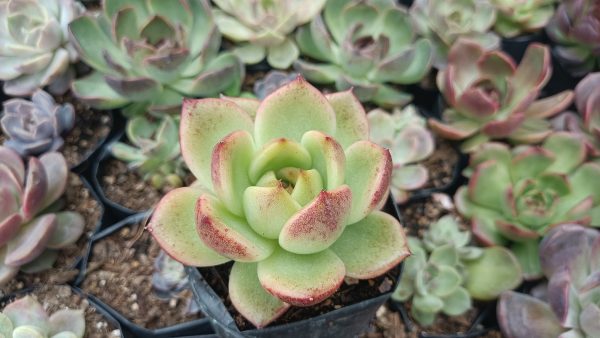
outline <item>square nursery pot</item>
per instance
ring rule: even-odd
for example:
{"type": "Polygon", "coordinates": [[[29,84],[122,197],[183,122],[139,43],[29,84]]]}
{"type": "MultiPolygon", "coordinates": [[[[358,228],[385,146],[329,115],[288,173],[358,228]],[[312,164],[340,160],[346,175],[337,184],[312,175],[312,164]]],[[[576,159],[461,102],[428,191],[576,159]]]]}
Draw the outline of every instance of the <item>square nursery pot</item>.
{"type": "MultiPolygon", "coordinates": [[[[126,332],[133,337],[156,338],[185,337],[183,336],[206,337],[210,337],[214,332],[209,319],[202,318],[162,328],[154,329],[148,329],[136,324],[122,313],[101,300],[96,296],[88,293],[88,297],[96,303],[101,308],[108,313],[118,321],[126,332]]],[[[136,223],[145,222],[151,214],[150,212],[145,212],[130,216],[110,226],[98,233],[91,239],[88,248],[88,253],[81,263],[81,274],[74,284],[78,287],[83,289],[83,283],[86,277],[86,272],[93,253],[93,248],[94,244],[128,226],[136,223]]],[[[170,311],[170,309],[165,309],[165,311],[170,311]]]]}
{"type": "MultiPolygon", "coordinates": [[[[198,304],[207,317],[211,318],[216,333],[219,337],[234,338],[254,337],[275,338],[284,337],[289,338],[354,337],[366,330],[377,309],[387,301],[395,287],[396,283],[391,287],[390,291],[379,296],[350,305],[310,318],[282,325],[270,326],[265,328],[240,331],[236,324],[234,319],[227,309],[221,298],[206,281],[199,270],[194,267],[187,267],[190,283],[198,304]]],[[[390,214],[399,220],[398,208],[389,196],[382,210],[390,214]]],[[[400,263],[400,272],[403,263],[400,263]]]]}
{"type": "MultiPolygon", "coordinates": [[[[93,298],[86,295],[83,291],[76,287],[68,286],[72,292],[87,300],[88,302],[103,319],[110,325],[113,329],[109,336],[114,338],[119,337],[123,338],[128,337],[123,330],[119,321],[97,303],[93,298]],[[116,329],[118,331],[119,335],[114,335],[116,329]]],[[[28,289],[23,289],[0,298],[0,311],[8,304],[15,300],[17,298],[23,297],[31,293],[35,292],[36,288],[26,288],[28,289]]],[[[86,327],[91,324],[86,322],[86,327]]],[[[63,285],[56,285],[59,286],[65,286],[63,285]]]]}

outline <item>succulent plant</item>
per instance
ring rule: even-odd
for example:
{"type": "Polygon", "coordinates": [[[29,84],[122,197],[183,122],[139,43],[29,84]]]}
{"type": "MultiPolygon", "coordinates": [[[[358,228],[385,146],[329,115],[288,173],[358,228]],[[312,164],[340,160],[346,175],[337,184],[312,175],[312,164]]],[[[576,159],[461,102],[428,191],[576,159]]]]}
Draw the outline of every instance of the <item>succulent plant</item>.
{"type": "Polygon", "coordinates": [[[294,64],[295,69],[312,82],[323,84],[334,84],[339,91],[351,88],[362,102],[372,101],[382,107],[402,106],[412,100],[410,95],[399,90],[396,85],[411,84],[417,83],[429,72],[433,57],[432,45],[427,39],[416,38],[409,15],[404,8],[399,6],[392,0],[332,0],[327,2],[322,17],[318,16],[307,26],[300,28],[297,33],[296,38],[301,51],[306,55],[321,62],[315,63],[299,59],[294,64]]]}
{"type": "Polygon", "coordinates": [[[34,298],[28,295],[13,302],[7,305],[0,314],[0,337],[27,338],[83,338],[85,331],[85,318],[82,310],[64,309],[55,312],[49,316],[43,306],[34,298]]]}
{"type": "Polygon", "coordinates": [[[233,50],[246,64],[256,64],[266,57],[268,62],[273,68],[286,69],[299,57],[299,50],[291,35],[295,28],[312,20],[322,9],[327,0],[300,1],[296,0],[212,0],[220,8],[213,10],[217,26],[224,36],[240,45],[233,50]]]}
{"type": "Polygon", "coordinates": [[[529,45],[518,68],[509,56],[500,51],[486,51],[478,44],[470,40],[460,39],[450,51],[447,69],[438,73],[437,83],[448,107],[443,113],[441,121],[430,119],[429,124],[433,131],[446,138],[454,140],[466,140],[461,147],[466,151],[472,151],[485,142],[491,139],[508,139],[513,142],[522,143],[535,143],[540,142],[551,133],[550,123],[544,119],[560,112],[572,102],[573,92],[569,90],[535,101],[539,94],[551,75],[551,58],[547,47],[536,43],[529,45]]]}
{"type": "Polygon", "coordinates": [[[105,0],[99,15],[85,15],[74,21],[69,26],[72,38],[83,60],[95,70],[92,74],[73,83],[72,88],[76,96],[97,108],[112,108],[125,107],[125,113],[130,116],[141,114],[149,110],[157,113],[178,111],[183,97],[199,97],[214,96],[222,92],[232,96],[239,93],[244,71],[243,64],[232,53],[219,53],[221,37],[214,23],[207,0],[163,1],[135,0],[131,1],[105,0]]]}
{"type": "Polygon", "coordinates": [[[289,83],[296,79],[298,75],[297,73],[286,73],[281,71],[275,70],[271,70],[261,79],[255,82],[253,87],[253,91],[256,96],[260,100],[262,100],[276,90],[284,85],[289,83]]]}
{"type": "Polygon", "coordinates": [[[600,157],[600,73],[593,73],[586,76],[575,88],[575,103],[579,114],[571,111],[564,112],[552,119],[552,124],[555,130],[562,131],[566,131],[577,134],[585,144],[589,155],[593,157],[600,157]]]}
{"type": "Polygon", "coordinates": [[[22,156],[38,155],[43,153],[60,149],[64,143],[61,135],[73,128],[75,120],[74,107],[69,103],[58,105],[49,94],[42,90],[37,90],[32,96],[30,101],[22,99],[11,99],[3,102],[4,110],[0,121],[4,134],[7,138],[3,145],[16,151],[22,156]]]}
{"type": "Polygon", "coordinates": [[[31,95],[35,90],[50,85],[50,91],[62,94],[67,90],[74,75],[74,70],[69,66],[78,59],[77,52],[70,43],[68,37],[68,23],[84,12],[84,7],[78,2],[73,0],[55,1],[1,0],[0,5],[0,59],[2,63],[0,70],[0,80],[4,81],[3,89],[6,94],[16,96],[22,96],[31,95]]]}
{"type": "Polygon", "coordinates": [[[466,173],[470,178],[468,185],[458,189],[455,198],[457,209],[471,220],[473,234],[485,245],[508,245],[522,264],[526,278],[536,278],[541,276],[538,254],[538,243],[541,238],[551,227],[561,224],[571,222],[596,225],[600,224],[600,164],[585,161],[586,155],[585,146],[576,135],[557,132],[546,139],[542,146],[520,146],[511,150],[505,145],[498,143],[487,143],[471,156],[471,162],[466,173]]]}
{"type": "Polygon", "coordinates": [[[292,306],[308,306],[321,302],[335,292],[347,276],[358,279],[368,279],[385,273],[409,254],[402,227],[395,218],[376,209],[386,195],[391,176],[392,164],[389,152],[368,140],[368,124],[364,109],[350,91],[324,95],[300,77],[291,83],[277,90],[261,102],[244,99],[218,99],[186,100],[183,106],[180,137],[183,158],[202,186],[179,188],[168,193],[158,205],[148,226],[149,230],[168,255],[189,266],[211,266],[234,260],[229,279],[229,295],[235,308],[257,327],[264,327],[292,306]]]}
{"type": "Polygon", "coordinates": [[[156,188],[161,188],[165,186],[178,187],[182,186],[185,175],[184,163],[181,157],[177,120],[165,114],[160,120],[151,120],[143,116],[134,117],[128,121],[126,131],[127,138],[131,145],[121,142],[117,142],[111,146],[111,152],[116,158],[128,163],[129,167],[137,171],[156,188]]]}
{"type": "Polygon", "coordinates": [[[415,320],[424,326],[432,325],[437,314],[441,312],[450,316],[459,316],[471,308],[473,298],[487,300],[497,298],[501,292],[515,288],[521,281],[521,272],[518,262],[509,251],[501,247],[481,248],[468,245],[471,239],[469,231],[461,231],[455,219],[447,214],[427,229],[422,241],[415,237],[407,237],[412,256],[406,259],[401,279],[391,298],[397,301],[412,301],[411,314],[415,320]]]}
{"type": "Polygon", "coordinates": [[[557,9],[556,12],[546,27],[546,31],[551,40],[559,44],[555,48],[556,55],[567,70],[575,76],[582,76],[589,72],[600,68],[600,4],[595,0],[563,0],[557,9]]]}
{"type": "Polygon", "coordinates": [[[83,232],[84,222],[82,215],[75,212],[53,212],[60,207],[57,201],[64,192],[68,173],[66,161],[60,153],[50,152],[38,158],[30,156],[27,169],[17,153],[6,147],[0,147],[0,285],[10,281],[20,269],[26,272],[37,272],[51,267],[57,257],[57,250],[75,242],[83,232]]]}
{"type": "Polygon", "coordinates": [[[439,69],[445,68],[450,47],[461,37],[468,38],[477,42],[487,50],[497,49],[500,45],[500,38],[494,32],[490,31],[496,20],[496,10],[489,0],[453,0],[440,2],[432,0],[415,0],[410,9],[411,17],[419,34],[426,37],[432,42],[434,49],[434,66],[439,69]]]}
{"type": "Polygon", "coordinates": [[[169,297],[181,291],[189,285],[187,275],[185,271],[185,267],[179,262],[168,256],[162,249],[159,254],[155,259],[154,264],[154,272],[152,276],[152,285],[155,291],[160,295],[164,295],[165,297],[169,297]]]}
{"type": "Polygon", "coordinates": [[[509,38],[525,33],[530,33],[535,32],[543,28],[554,14],[554,7],[558,0],[490,0],[497,9],[497,19],[494,28],[498,33],[504,37],[509,38]]]}
{"type": "Polygon", "coordinates": [[[498,303],[498,321],[504,335],[509,338],[552,337],[569,338],[592,338],[600,336],[600,278],[600,233],[595,229],[590,229],[574,224],[565,224],[552,229],[541,243],[539,253],[544,274],[549,279],[545,300],[535,298],[531,296],[514,292],[507,292],[502,294],[498,303]]]}
{"type": "Polygon", "coordinates": [[[428,172],[426,167],[417,163],[427,158],[433,153],[435,146],[433,137],[426,127],[426,120],[420,116],[415,107],[411,105],[401,109],[395,108],[392,115],[381,109],[375,109],[366,114],[369,122],[370,139],[379,145],[390,150],[393,163],[393,169],[390,190],[397,204],[407,201],[409,191],[422,187],[428,181],[428,172]]]}

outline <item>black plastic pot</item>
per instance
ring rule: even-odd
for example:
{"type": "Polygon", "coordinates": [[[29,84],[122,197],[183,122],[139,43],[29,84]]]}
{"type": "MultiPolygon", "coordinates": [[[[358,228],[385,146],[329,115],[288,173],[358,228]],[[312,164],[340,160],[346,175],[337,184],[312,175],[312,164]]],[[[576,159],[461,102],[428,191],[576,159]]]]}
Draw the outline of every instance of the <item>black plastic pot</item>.
{"type": "Polygon", "coordinates": [[[561,60],[557,57],[554,49],[552,49],[552,62],[553,70],[552,75],[549,81],[543,90],[544,96],[549,96],[561,92],[565,90],[573,90],[578,83],[583,77],[575,77],[570,74],[568,70],[568,65],[564,65],[561,60]]]}
{"type": "MultiPolygon", "coordinates": [[[[195,320],[163,328],[152,330],[141,327],[128,319],[121,313],[111,307],[93,295],[89,295],[96,303],[112,316],[117,319],[124,329],[131,333],[133,337],[154,338],[159,338],[180,337],[192,335],[199,337],[204,337],[214,332],[209,319],[205,318],[195,320]]],[[[143,221],[150,216],[151,212],[143,212],[128,217],[119,222],[112,225],[93,236],[88,247],[88,253],[81,263],[80,274],[75,283],[76,286],[80,286],[84,282],[88,262],[89,262],[92,252],[93,245],[98,241],[129,225],[143,221]]]]}
{"type": "Polygon", "coordinates": [[[521,61],[528,46],[532,43],[537,42],[547,44],[548,40],[543,31],[538,32],[519,36],[512,38],[502,38],[501,43],[501,49],[512,57],[517,64],[521,61]]]}
{"type": "MultiPolygon", "coordinates": [[[[95,308],[97,312],[101,314],[106,320],[112,326],[119,330],[121,333],[120,337],[122,338],[127,337],[126,333],[123,330],[120,323],[107,311],[103,308],[91,297],[87,295],[80,289],[74,286],[70,286],[71,290],[83,298],[87,298],[88,302],[95,308]]],[[[0,304],[8,304],[6,303],[11,302],[16,298],[25,295],[32,292],[35,288],[30,288],[24,289],[0,298],[0,304]]]]}
{"type": "MultiPolygon", "coordinates": [[[[378,308],[389,299],[391,292],[351,305],[311,318],[287,324],[259,329],[240,331],[231,315],[227,310],[220,297],[210,286],[197,268],[187,267],[188,274],[190,283],[198,304],[207,317],[211,318],[215,331],[219,337],[232,338],[252,337],[269,338],[277,338],[281,337],[292,338],[303,338],[307,337],[316,338],[345,337],[355,337],[367,328],[370,321],[374,316],[378,308]]],[[[400,220],[397,207],[390,197],[382,209],[400,220]]]]}

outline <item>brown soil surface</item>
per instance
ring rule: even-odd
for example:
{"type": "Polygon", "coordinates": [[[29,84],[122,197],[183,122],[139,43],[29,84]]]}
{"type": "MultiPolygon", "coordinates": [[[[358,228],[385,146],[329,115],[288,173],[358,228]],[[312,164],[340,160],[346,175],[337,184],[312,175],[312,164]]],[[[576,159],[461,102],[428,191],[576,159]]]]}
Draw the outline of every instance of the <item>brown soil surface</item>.
{"type": "Polygon", "coordinates": [[[434,194],[426,199],[408,204],[404,206],[400,206],[400,211],[402,215],[404,226],[407,230],[409,235],[417,236],[421,237],[422,232],[426,230],[429,226],[431,224],[435,222],[445,215],[450,214],[455,218],[459,220],[459,224],[465,231],[468,227],[468,222],[462,218],[454,208],[453,202],[450,196],[441,193],[439,194],[434,194]]]}
{"type": "Polygon", "coordinates": [[[145,229],[141,222],[124,228],[95,243],[82,286],[84,291],[95,296],[108,305],[139,326],[151,329],[166,327],[200,318],[200,314],[188,315],[186,309],[193,298],[191,290],[185,290],[178,294],[176,298],[162,299],[155,294],[152,287],[152,277],[154,270],[154,260],[160,252],[160,248],[145,229]]]}
{"type": "Polygon", "coordinates": [[[429,174],[429,178],[426,184],[420,189],[433,188],[443,188],[452,182],[455,167],[456,167],[459,161],[459,156],[458,154],[450,142],[442,138],[436,137],[435,140],[436,147],[431,156],[420,163],[428,169],[429,174]]]}
{"type": "MultiPolygon", "coordinates": [[[[121,337],[121,332],[114,326],[91,305],[87,299],[74,292],[67,286],[44,286],[38,289],[35,289],[31,295],[41,303],[49,315],[59,310],[67,308],[72,309],[83,309],[86,321],[85,338],[96,338],[121,337]]],[[[0,304],[2,309],[6,304],[0,304]]]]}

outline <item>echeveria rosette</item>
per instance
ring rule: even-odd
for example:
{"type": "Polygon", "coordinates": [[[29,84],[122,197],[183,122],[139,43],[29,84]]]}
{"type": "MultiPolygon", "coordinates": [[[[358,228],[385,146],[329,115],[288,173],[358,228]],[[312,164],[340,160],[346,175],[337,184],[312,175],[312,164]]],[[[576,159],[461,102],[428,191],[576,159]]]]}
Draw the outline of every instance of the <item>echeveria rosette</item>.
{"type": "Polygon", "coordinates": [[[79,213],[67,211],[55,212],[60,206],[58,200],[64,192],[67,181],[68,169],[65,158],[60,154],[55,152],[47,153],[38,158],[30,157],[26,168],[19,154],[8,148],[0,146],[0,285],[9,281],[21,270],[27,272],[37,272],[51,267],[57,257],[57,250],[75,242],[84,231],[84,219],[79,213]]]}
{"type": "Polygon", "coordinates": [[[247,64],[256,64],[265,58],[271,67],[282,69],[288,69],[300,54],[298,48],[291,35],[296,28],[309,22],[322,10],[326,0],[313,0],[309,1],[295,0],[212,0],[219,8],[213,11],[218,28],[226,38],[241,44],[232,50],[247,64]]]}
{"type": "Polygon", "coordinates": [[[516,143],[539,143],[551,133],[551,125],[546,119],[558,113],[571,104],[573,97],[573,91],[569,90],[542,99],[536,100],[540,92],[552,74],[550,53],[547,46],[535,43],[528,47],[518,68],[511,57],[500,51],[487,51],[474,41],[460,39],[450,50],[447,68],[438,73],[437,84],[445,100],[447,106],[442,115],[442,120],[428,119],[431,129],[441,136],[453,140],[465,140],[462,145],[463,150],[471,152],[490,139],[506,139],[516,143]]]}
{"type": "Polygon", "coordinates": [[[321,62],[315,63],[307,60],[299,59],[294,64],[295,69],[312,82],[322,84],[335,84],[336,89],[341,91],[352,88],[359,99],[364,102],[371,101],[383,107],[401,106],[412,100],[410,95],[398,89],[397,85],[416,84],[429,72],[433,57],[432,44],[426,39],[416,37],[407,11],[392,0],[365,1],[343,0],[331,0],[326,3],[323,15],[317,17],[308,25],[300,28],[296,35],[296,40],[303,54],[321,62]]]}
{"type": "Polygon", "coordinates": [[[158,206],[149,225],[151,233],[165,251],[184,264],[194,266],[211,266],[234,260],[229,279],[229,295],[236,309],[257,327],[263,327],[287,310],[290,305],[309,306],[320,302],[335,292],[343,282],[345,276],[361,279],[368,279],[382,274],[393,267],[409,254],[402,227],[395,218],[376,209],[387,193],[393,163],[388,151],[368,141],[368,124],[364,110],[351,91],[323,95],[303,79],[299,78],[275,92],[261,102],[249,99],[217,99],[189,100],[184,103],[180,128],[183,158],[201,186],[176,189],[165,196],[158,206]]]}
{"type": "Polygon", "coordinates": [[[471,221],[473,234],[485,245],[504,245],[509,247],[518,258],[528,279],[540,277],[541,273],[537,251],[539,239],[551,228],[559,224],[573,222],[589,225],[600,225],[600,164],[585,162],[586,156],[585,146],[576,135],[557,132],[546,139],[542,146],[521,146],[511,150],[505,145],[498,143],[487,143],[472,155],[471,162],[466,172],[470,177],[468,185],[459,188],[455,196],[456,205],[459,211],[471,221]]]}
{"type": "Polygon", "coordinates": [[[51,91],[58,94],[64,93],[69,87],[70,83],[74,76],[74,71],[70,66],[78,60],[78,54],[69,41],[68,34],[68,24],[84,12],[84,8],[79,2],[72,0],[57,1],[1,0],[0,5],[0,80],[4,81],[3,89],[4,93],[14,96],[24,96],[31,95],[35,90],[48,86],[51,91]]]}
{"type": "Polygon", "coordinates": [[[546,299],[539,299],[528,295],[512,292],[503,293],[498,304],[498,321],[505,337],[512,338],[547,337],[572,338],[592,338],[600,336],[600,270],[600,233],[595,229],[590,229],[574,224],[564,224],[556,227],[550,231],[541,243],[539,253],[544,273],[548,280],[546,299]]]}
{"type": "Polygon", "coordinates": [[[558,44],[554,47],[556,55],[564,68],[566,68],[573,76],[582,76],[594,70],[600,68],[600,4],[595,0],[563,0],[557,9],[556,12],[546,27],[546,31],[550,39],[558,44]]]}
{"type": "Polygon", "coordinates": [[[584,142],[589,155],[594,158],[600,157],[600,73],[591,73],[581,80],[575,89],[575,103],[578,113],[570,111],[565,112],[557,116],[552,120],[552,124],[555,130],[571,132],[579,136],[582,142],[584,142]]]}
{"type": "Polygon", "coordinates": [[[451,0],[447,1],[423,0],[415,0],[410,9],[410,14],[416,29],[419,34],[426,37],[432,42],[434,49],[434,66],[439,69],[445,68],[450,47],[461,37],[476,41],[487,50],[499,49],[500,39],[491,29],[496,20],[496,10],[489,0],[451,0]]]}
{"type": "Polygon", "coordinates": [[[70,103],[62,104],[56,104],[55,100],[47,93],[40,89],[33,93],[30,101],[23,99],[12,99],[4,101],[2,116],[0,122],[3,132],[7,139],[3,145],[16,151],[22,156],[30,156],[60,149],[63,145],[64,141],[61,135],[73,128],[75,120],[74,108],[70,103]]]}
{"type": "Polygon", "coordinates": [[[83,310],[67,309],[61,309],[49,315],[41,304],[33,297],[29,295],[9,303],[0,313],[0,337],[27,338],[84,338],[86,322],[83,310]]]}
{"type": "Polygon", "coordinates": [[[428,326],[433,324],[438,313],[443,313],[449,316],[460,316],[472,307],[472,299],[485,300],[493,300],[504,291],[513,289],[521,283],[521,270],[516,258],[505,248],[500,247],[482,248],[470,245],[471,235],[469,231],[461,231],[456,220],[447,215],[435,222],[424,232],[422,240],[415,237],[407,237],[412,255],[406,259],[401,279],[391,298],[397,301],[411,301],[411,314],[421,325],[428,326]]]}
{"type": "Polygon", "coordinates": [[[408,198],[408,192],[420,188],[427,182],[429,175],[427,168],[418,162],[427,158],[433,153],[435,146],[433,137],[426,126],[426,120],[419,114],[414,106],[408,106],[402,109],[394,109],[392,115],[381,109],[371,110],[367,115],[370,128],[370,139],[379,145],[390,150],[393,163],[393,169],[390,189],[392,195],[397,203],[404,203],[408,198]]]}
{"type": "Polygon", "coordinates": [[[79,52],[82,60],[95,70],[89,75],[74,82],[72,86],[73,93],[80,99],[96,108],[107,109],[125,107],[125,113],[131,116],[149,111],[155,113],[178,111],[183,97],[210,97],[220,94],[235,95],[239,93],[245,70],[240,60],[231,53],[219,53],[221,37],[215,25],[208,2],[204,0],[169,1],[153,0],[105,0],[99,13],[82,16],[69,25],[72,40],[79,52]]]}
{"type": "Polygon", "coordinates": [[[497,11],[497,18],[494,27],[495,31],[504,37],[511,38],[523,34],[536,32],[542,29],[548,22],[554,13],[557,0],[491,0],[497,11]]]}

